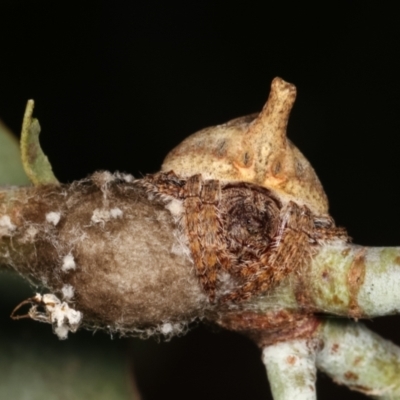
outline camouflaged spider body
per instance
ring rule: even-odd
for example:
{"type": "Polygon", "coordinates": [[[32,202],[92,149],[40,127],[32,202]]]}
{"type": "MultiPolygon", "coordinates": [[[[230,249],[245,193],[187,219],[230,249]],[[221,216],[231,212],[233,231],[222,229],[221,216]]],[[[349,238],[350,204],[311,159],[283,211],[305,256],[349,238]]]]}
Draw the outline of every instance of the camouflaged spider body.
{"type": "Polygon", "coordinates": [[[245,300],[256,294],[269,290],[275,286],[294,270],[300,269],[311,257],[314,246],[332,235],[346,235],[343,231],[335,227],[331,217],[317,217],[305,206],[300,206],[290,200],[285,206],[269,189],[245,182],[223,183],[214,179],[203,179],[199,173],[186,179],[179,177],[172,172],[146,176],[141,183],[146,185],[148,192],[161,198],[168,203],[172,199],[181,200],[183,207],[181,226],[185,233],[197,275],[204,290],[212,301],[224,302],[245,300]]]}

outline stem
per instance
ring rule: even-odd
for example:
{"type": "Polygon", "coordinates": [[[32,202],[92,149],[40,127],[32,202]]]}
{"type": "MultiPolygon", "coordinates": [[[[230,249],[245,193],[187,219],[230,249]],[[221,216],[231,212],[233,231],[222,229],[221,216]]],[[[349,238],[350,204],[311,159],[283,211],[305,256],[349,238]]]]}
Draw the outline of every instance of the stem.
{"type": "Polygon", "coordinates": [[[307,280],[309,286],[308,293],[311,297],[313,304],[319,311],[357,318],[372,317],[394,314],[400,312],[400,251],[400,247],[389,248],[365,247],[338,243],[323,246],[319,253],[313,260],[310,270],[310,275],[307,280]]]}
{"type": "Polygon", "coordinates": [[[320,327],[320,336],[323,347],[317,354],[317,367],[331,377],[338,383],[345,385],[352,389],[380,399],[400,399],[400,348],[369,330],[363,324],[338,320],[327,320],[320,327]]]}
{"type": "Polygon", "coordinates": [[[316,379],[315,348],[313,341],[307,340],[292,340],[294,341],[282,342],[264,348],[262,358],[263,362],[266,367],[269,381],[274,400],[316,400],[316,392],[315,383],[316,379]]]}

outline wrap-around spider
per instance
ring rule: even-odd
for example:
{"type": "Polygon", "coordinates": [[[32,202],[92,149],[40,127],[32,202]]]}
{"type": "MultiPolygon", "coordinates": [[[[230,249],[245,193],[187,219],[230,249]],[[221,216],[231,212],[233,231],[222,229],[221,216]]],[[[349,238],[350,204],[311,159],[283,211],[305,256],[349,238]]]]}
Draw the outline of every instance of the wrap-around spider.
{"type": "Polygon", "coordinates": [[[183,209],[181,225],[186,235],[196,271],[202,286],[212,302],[217,297],[221,302],[247,300],[252,296],[266,291],[274,287],[293,271],[299,269],[311,259],[313,248],[325,241],[338,237],[347,240],[345,229],[336,228],[332,219],[327,215],[314,215],[306,205],[301,206],[290,200],[285,206],[270,190],[254,184],[242,182],[225,184],[213,179],[204,180],[200,174],[194,175],[186,179],[180,178],[171,171],[148,176],[139,183],[145,185],[149,193],[161,197],[167,202],[176,199],[182,202],[183,209]],[[229,285],[225,284],[227,280],[226,273],[229,277],[229,285]]]}

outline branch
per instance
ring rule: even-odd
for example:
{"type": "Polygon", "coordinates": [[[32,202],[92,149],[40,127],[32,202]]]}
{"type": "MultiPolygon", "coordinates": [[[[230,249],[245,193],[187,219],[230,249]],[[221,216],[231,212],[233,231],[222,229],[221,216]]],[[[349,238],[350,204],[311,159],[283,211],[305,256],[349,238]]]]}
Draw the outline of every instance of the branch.
{"type": "Polygon", "coordinates": [[[323,324],[320,331],[321,348],[317,355],[317,367],[331,377],[338,383],[345,385],[352,389],[380,399],[400,399],[400,348],[370,331],[362,324],[329,319],[323,324]]]}
{"type": "Polygon", "coordinates": [[[316,389],[315,385],[316,379],[316,371],[315,358],[316,348],[315,344],[307,340],[293,340],[295,341],[281,342],[264,348],[262,355],[262,360],[266,367],[268,378],[269,379],[274,400],[286,400],[290,399],[303,400],[312,400],[316,399],[316,389]]]}
{"type": "MultiPolygon", "coordinates": [[[[224,327],[248,335],[262,348],[275,399],[315,399],[315,370],[316,366],[339,382],[371,395],[398,397],[399,350],[358,325],[328,323],[323,315],[332,314],[354,319],[398,313],[400,309],[400,248],[368,248],[351,244],[344,229],[336,227],[328,212],[326,196],[312,167],[300,152],[286,137],[286,124],[296,94],[294,86],[276,77],[272,84],[269,101],[258,117],[245,117],[192,135],[168,155],[159,173],[136,180],[130,175],[98,171],[87,179],[68,185],[58,184],[47,163],[29,173],[30,166],[37,165],[35,155],[24,164],[36,187],[0,189],[0,264],[7,264],[36,284],[47,288],[49,293],[35,295],[21,304],[13,314],[14,318],[28,317],[52,324],[54,331],[62,339],[81,326],[91,329],[103,328],[114,333],[143,335],[160,334],[170,337],[184,333],[191,321],[205,319],[224,327]],[[357,335],[377,361],[364,363],[357,361],[364,351],[361,345],[353,344],[357,335]],[[343,351],[333,355],[340,334],[343,351]],[[378,374],[379,364],[387,373],[378,374]],[[24,314],[23,305],[31,308],[24,314]]],[[[27,112],[25,129],[40,149],[37,139],[38,131],[32,129],[31,112],[27,112]]]]}

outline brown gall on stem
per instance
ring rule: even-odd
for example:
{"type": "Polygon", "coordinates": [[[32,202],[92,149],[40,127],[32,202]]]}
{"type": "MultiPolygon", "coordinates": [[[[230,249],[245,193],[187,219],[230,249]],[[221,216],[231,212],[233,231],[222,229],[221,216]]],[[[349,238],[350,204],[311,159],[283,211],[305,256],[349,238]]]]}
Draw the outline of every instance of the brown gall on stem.
{"type": "Polygon", "coordinates": [[[267,103],[257,117],[249,116],[235,119],[225,124],[214,127],[204,129],[190,136],[168,154],[162,166],[162,171],[167,172],[172,170],[178,175],[186,178],[200,173],[206,179],[216,179],[222,182],[249,182],[267,188],[275,193],[284,202],[291,200],[300,205],[305,205],[316,214],[326,214],[328,210],[328,201],[321,184],[313,168],[303,155],[286,137],[286,130],[290,113],[296,97],[296,87],[280,78],[275,78],[272,83],[271,90],[267,103]]]}

